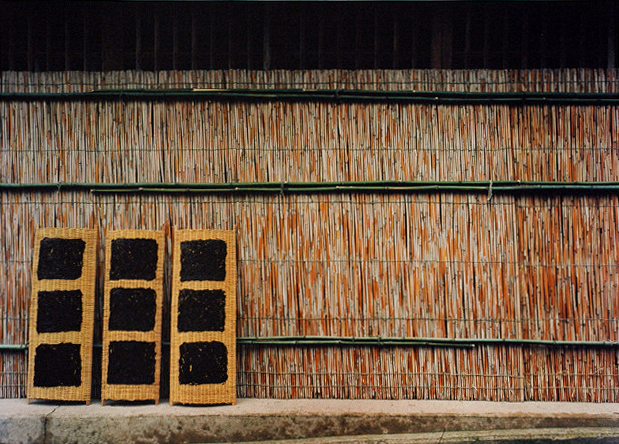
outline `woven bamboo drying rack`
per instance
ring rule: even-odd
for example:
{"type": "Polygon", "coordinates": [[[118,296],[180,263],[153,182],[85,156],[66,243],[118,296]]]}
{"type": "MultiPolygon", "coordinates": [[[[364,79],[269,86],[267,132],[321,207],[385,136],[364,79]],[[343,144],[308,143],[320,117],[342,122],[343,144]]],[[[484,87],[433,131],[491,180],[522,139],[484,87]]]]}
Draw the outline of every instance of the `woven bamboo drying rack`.
{"type": "MultiPolygon", "coordinates": [[[[170,395],[170,403],[197,404],[235,404],[236,400],[236,247],[234,231],[222,230],[174,230],[173,251],[173,270],[171,308],[170,395]],[[179,331],[179,295],[183,290],[196,291],[222,291],[225,296],[225,321],[222,331],[179,331]],[[221,280],[182,280],[182,245],[186,242],[211,240],[225,242],[227,249],[225,256],[225,278],[221,280]],[[224,344],[227,357],[225,368],[226,376],[224,381],[215,383],[181,383],[182,371],[179,360],[185,359],[181,348],[194,345],[207,347],[224,344]]],[[[196,354],[197,361],[206,359],[204,348],[196,354]]]]}
{"type": "MultiPolygon", "coordinates": [[[[161,365],[161,345],[163,286],[163,268],[165,253],[164,233],[160,231],[134,230],[109,231],[106,235],[105,262],[105,281],[103,327],[102,381],[101,398],[102,404],[107,400],[124,400],[128,401],[145,400],[153,400],[158,404],[159,396],[161,365]],[[124,384],[117,380],[112,383],[108,380],[110,365],[110,352],[112,343],[118,346],[129,344],[146,345],[149,350],[154,346],[154,372],[152,382],[146,383],[133,382],[128,384],[124,384]],[[112,279],[111,272],[113,256],[112,246],[116,240],[144,241],[154,241],[157,247],[155,255],[156,267],[152,267],[152,275],[146,279],[112,279]],[[118,290],[127,291],[135,291],[136,289],[147,291],[154,297],[154,306],[155,310],[152,314],[152,325],[140,330],[134,328],[130,330],[119,327],[110,328],[111,306],[112,293],[118,290]]],[[[146,316],[144,305],[136,304],[136,309],[144,310],[140,312],[140,316],[146,316]]],[[[146,362],[142,364],[150,366],[151,362],[145,357],[146,362]]],[[[137,359],[141,356],[137,352],[133,359],[137,359]]],[[[144,257],[135,257],[137,263],[144,257]]]]}
{"type": "MultiPolygon", "coordinates": [[[[36,231],[35,236],[32,276],[32,287],[30,311],[28,378],[27,398],[69,401],[84,401],[89,404],[91,392],[92,358],[96,271],[97,230],[64,228],[43,228],[36,231]],[[42,257],[42,240],[80,240],[85,242],[81,259],[82,263],[80,272],[66,279],[39,278],[38,271],[42,257]],[[65,326],[55,325],[46,332],[39,332],[39,298],[46,292],[72,292],[81,290],[81,318],[77,315],[78,323],[68,331],[61,331],[65,326]],[[79,371],[79,380],[75,374],[73,380],[67,380],[67,373],[46,379],[45,374],[51,371],[61,372],[66,369],[66,359],[58,357],[59,346],[79,352],[79,366],[74,370],[79,371]],[[44,349],[48,350],[47,357],[43,358],[44,349]]],[[[59,257],[49,249],[44,253],[53,262],[58,262],[59,257]]],[[[77,358],[77,354],[71,354],[72,359],[77,358]]],[[[61,311],[64,307],[55,307],[61,311]]]]}

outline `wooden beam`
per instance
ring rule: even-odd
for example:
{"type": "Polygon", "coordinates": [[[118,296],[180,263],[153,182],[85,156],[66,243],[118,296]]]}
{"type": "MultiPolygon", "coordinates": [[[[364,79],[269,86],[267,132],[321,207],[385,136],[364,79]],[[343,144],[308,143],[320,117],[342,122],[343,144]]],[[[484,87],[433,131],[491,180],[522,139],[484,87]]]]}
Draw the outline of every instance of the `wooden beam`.
{"type": "Polygon", "coordinates": [[[191,69],[194,70],[198,69],[197,66],[197,27],[196,8],[193,2],[191,5],[191,69]]]}
{"type": "Polygon", "coordinates": [[[177,8],[173,4],[172,25],[172,69],[174,70],[178,69],[179,55],[178,20],[177,8]]]}
{"type": "Polygon", "coordinates": [[[379,14],[378,11],[375,11],[374,16],[374,34],[373,57],[373,68],[378,70],[379,66],[378,58],[379,46],[379,41],[378,18],[379,14]]]}
{"type": "Polygon", "coordinates": [[[441,67],[444,69],[452,69],[452,38],[453,30],[451,9],[445,7],[441,14],[441,67]]]}
{"type": "Polygon", "coordinates": [[[616,3],[611,1],[610,9],[608,12],[608,19],[609,21],[607,38],[608,38],[607,68],[607,69],[611,70],[616,68],[617,64],[617,20],[618,20],[616,3]]]}
{"type": "Polygon", "coordinates": [[[410,25],[412,34],[411,39],[411,69],[415,69],[419,62],[417,55],[418,45],[418,32],[419,24],[417,18],[417,9],[414,4],[411,10],[410,25]]]}
{"type": "MultiPolygon", "coordinates": [[[[34,71],[34,64],[33,60],[34,58],[33,53],[34,49],[33,40],[33,27],[32,10],[29,6],[28,10],[27,27],[27,68],[30,72],[34,71]]],[[[29,3],[30,5],[33,3],[29,3]]]]}
{"type": "Polygon", "coordinates": [[[507,70],[509,63],[509,59],[508,54],[510,50],[509,41],[509,26],[510,22],[509,17],[509,12],[507,6],[509,5],[505,5],[503,12],[503,31],[502,54],[502,68],[507,70]]]}
{"type": "Polygon", "coordinates": [[[67,9],[65,9],[64,20],[64,71],[71,71],[71,58],[70,51],[71,53],[70,42],[70,33],[69,18],[69,14],[67,9]]]}
{"type": "Polygon", "coordinates": [[[489,33],[490,25],[490,15],[488,5],[485,5],[484,9],[483,26],[483,56],[482,69],[489,69],[490,36],[490,31],[489,33]]]}
{"type": "Polygon", "coordinates": [[[443,34],[445,31],[445,26],[442,8],[437,8],[433,10],[432,16],[431,39],[431,69],[439,69],[444,68],[443,61],[444,61],[443,56],[444,45],[443,41],[444,37],[443,34]]]}
{"type": "Polygon", "coordinates": [[[394,4],[393,19],[393,41],[392,52],[393,50],[392,59],[392,68],[397,69],[399,65],[398,50],[399,52],[399,23],[398,18],[399,12],[394,4]]]}
{"type": "Polygon", "coordinates": [[[307,7],[306,3],[301,5],[301,10],[299,26],[299,69],[305,69],[306,63],[305,55],[306,51],[306,40],[307,36],[306,25],[307,7]]]}
{"type": "Polygon", "coordinates": [[[520,69],[527,69],[528,65],[528,60],[529,56],[528,49],[528,38],[529,16],[528,9],[525,10],[523,17],[523,21],[521,43],[521,64],[520,69]]]}
{"type": "Polygon", "coordinates": [[[141,36],[142,30],[142,20],[141,16],[140,11],[136,14],[135,33],[135,70],[141,70],[142,68],[140,60],[142,49],[141,36]]]}
{"type": "Polygon", "coordinates": [[[85,72],[90,68],[89,59],[91,56],[90,46],[89,33],[88,33],[90,26],[89,20],[90,16],[90,8],[86,5],[82,4],[82,17],[83,39],[83,61],[82,65],[85,72]]]}
{"type": "Polygon", "coordinates": [[[153,68],[156,72],[160,69],[159,58],[160,43],[159,39],[160,29],[159,11],[155,10],[154,19],[153,42],[153,68]]]}
{"type": "Polygon", "coordinates": [[[268,3],[264,3],[264,15],[263,38],[263,70],[271,70],[271,38],[270,31],[271,9],[271,5],[268,3]]]}
{"type": "Polygon", "coordinates": [[[464,68],[469,69],[470,62],[471,42],[471,37],[472,15],[471,5],[469,2],[466,9],[465,35],[464,56],[464,68]]]}

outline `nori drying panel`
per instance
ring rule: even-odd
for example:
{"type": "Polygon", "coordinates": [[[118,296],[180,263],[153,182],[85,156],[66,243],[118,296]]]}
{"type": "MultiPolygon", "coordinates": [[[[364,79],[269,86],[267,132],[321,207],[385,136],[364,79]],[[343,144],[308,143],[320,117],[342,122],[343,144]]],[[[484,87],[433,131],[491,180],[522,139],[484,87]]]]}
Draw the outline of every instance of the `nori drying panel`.
{"type": "Polygon", "coordinates": [[[50,279],[76,280],[82,276],[83,256],[86,243],[81,239],[47,238],[40,240],[39,259],[37,266],[37,276],[39,280],[50,279]]]}
{"type": "Polygon", "coordinates": [[[170,402],[189,404],[234,404],[236,392],[236,238],[234,230],[178,230],[174,232],[173,253],[170,347],[170,402]]]}
{"type": "Polygon", "coordinates": [[[211,342],[201,342],[183,343],[180,347],[179,370],[179,383],[193,385],[225,383],[228,379],[227,368],[228,360],[226,344],[216,341],[211,342]]]}
{"type": "Polygon", "coordinates": [[[37,294],[37,304],[38,302],[36,329],[38,333],[47,333],[69,331],[80,331],[82,323],[82,294],[81,290],[59,291],[39,291],[37,294]]]}
{"type": "Polygon", "coordinates": [[[30,308],[28,367],[28,398],[73,401],[90,401],[92,368],[93,326],[97,264],[98,232],[94,229],[42,227],[36,230],[34,238],[30,308]]]}
{"type": "Polygon", "coordinates": [[[180,291],[178,303],[178,332],[203,331],[223,331],[225,327],[225,292],[222,290],[198,290],[184,289],[180,291]]]}
{"type": "Polygon", "coordinates": [[[138,239],[134,238],[128,239],[120,238],[112,241],[111,249],[110,280],[133,279],[150,281],[155,279],[157,270],[158,252],[158,245],[156,240],[152,239],[138,239]]]}
{"type": "Polygon", "coordinates": [[[181,242],[181,261],[180,281],[224,281],[226,276],[225,260],[227,253],[227,246],[225,241],[217,239],[208,239],[206,240],[194,240],[181,242]]]}
{"type": "Polygon", "coordinates": [[[151,342],[131,341],[113,341],[109,344],[107,384],[139,385],[144,384],[148,385],[153,384],[155,380],[156,350],[156,344],[151,342]]]}
{"type": "Polygon", "coordinates": [[[112,331],[151,331],[155,328],[156,313],[157,309],[156,304],[156,293],[154,289],[138,288],[113,288],[110,292],[110,311],[109,316],[108,329],[112,331]]]}
{"type": "Polygon", "coordinates": [[[34,387],[49,387],[72,386],[79,387],[81,384],[81,370],[82,368],[80,350],[80,344],[62,343],[60,344],[41,344],[36,347],[34,367],[34,387]]]}

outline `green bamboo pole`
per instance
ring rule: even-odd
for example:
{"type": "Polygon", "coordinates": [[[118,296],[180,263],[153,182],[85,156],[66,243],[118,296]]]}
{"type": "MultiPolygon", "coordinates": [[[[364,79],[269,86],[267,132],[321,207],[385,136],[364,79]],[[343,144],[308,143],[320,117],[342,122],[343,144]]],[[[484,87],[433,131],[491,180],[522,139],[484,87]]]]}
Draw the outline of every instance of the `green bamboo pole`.
{"type": "Polygon", "coordinates": [[[446,182],[436,181],[419,182],[407,181],[353,181],[349,182],[263,182],[241,183],[69,183],[0,183],[0,191],[11,192],[37,191],[44,192],[69,191],[81,191],[102,194],[118,193],[127,194],[171,194],[188,193],[211,194],[247,194],[258,193],[281,194],[325,193],[438,193],[444,192],[467,193],[510,194],[571,194],[594,193],[616,194],[619,190],[619,182],[566,182],[476,181],[446,182]]]}
{"type": "Polygon", "coordinates": [[[619,101],[619,94],[615,93],[520,92],[462,92],[440,91],[389,91],[333,89],[261,89],[103,89],[86,92],[62,92],[58,93],[46,92],[25,93],[21,92],[8,92],[0,93],[0,101],[106,101],[127,100],[150,101],[176,100],[263,101],[284,101],[387,102],[403,102],[449,104],[488,104],[499,103],[511,105],[598,104],[617,105],[619,101]]]}
{"type": "Polygon", "coordinates": [[[501,345],[518,346],[543,346],[566,347],[600,347],[619,348],[619,342],[607,341],[574,341],[552,340],[512,339],[490,338],[422,338],[400,337],[329,337],[307,336],[278,336],[274,337],[237,337],[237,344],[252,346],[270,346],[275,345],[298,346],[414,346],[445,347],[473,347],[483,345],[497,346],[501,345]]]}
{"type": "Polygon", "coordinates": [[[27,350],[28,346],[28,344],[0,344],[0,351],[23,351],[27,350]]]}
{"type": "MultiPolygon", "coordinates": [[[[488,346],[531,346],[564,347],[615,348],[619,348],[619,342],[613,341],[575,341],[553,340],[517,339],[485,338],[423,338],[401,337],[344,337],[322,336],[267,336],[263,337],[237,337],[237,344],[243,346],[368,346],[377,347],[410,346],[433,347],[465,347],[488,346]]],[[[24,351],[28,349],[28,344],[0,344],[0,351],[24,351]]],[[[101,344],[95,344],[95,347],[101,347],[101,344]]],[[[169,342],[163,344],[169,346],[169,342]]]]}

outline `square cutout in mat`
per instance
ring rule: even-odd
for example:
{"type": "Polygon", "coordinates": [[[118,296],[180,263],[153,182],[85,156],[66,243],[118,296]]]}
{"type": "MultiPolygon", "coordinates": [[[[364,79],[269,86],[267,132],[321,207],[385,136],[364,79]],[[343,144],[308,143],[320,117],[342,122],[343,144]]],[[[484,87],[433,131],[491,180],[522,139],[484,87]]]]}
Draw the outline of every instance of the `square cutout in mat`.
{"type": "Polygon", "coordinates": [[[81,290],[58,290],[56,291],[39,291],[37,294],[38,309],[37,314],[36,329],[38,333],[47,333],[69,331],[80,331],[82,322],[82,294],[81,290]]]}
{"type": "Polygon", "coordinates": [[[149,281],[154,280],[156,276],[158,256],[158,245],[156,240],[152,239],[128,238],[119,238],[112,241],[111,249],[110,280],[120,280],[124,279],[131,280],[144,280],[149,281]]]}
{"type": "Polygon", "coordinates": [[[139,385],[144,384],[146,385],[153,384],[155,380],[156,350],[155,348],[156,344],[151,342],[131,341],[112,341],[109,345],[109,362],[107,380],[107,384],[139,385]]]}
{"type": "Polygon", "coordinates": [[[113,288],[110,292],[110,310],[108,328],[111,331],[150,331],[154,329],[155,325],[157,309],[157,296],[155,290],[146,288],[113,288]]]}
{"type": "Polygon", "coordinates": [[[226,272],[225,261],[227,254],[227,245],[223,240],[215,239],[208,239],[204,240],[198,240],[186,241],[181,243],[181,260],[180,281],[224,281],[226,277],[226,272]]]}
{"type": "Polygon", "coordinates": [[[77,387],[81,385],[81,373],[82,369],[80,344],[61,343],[59,344],[42,344],[37,346],[35,351],[34,374],[34,387],[61,387],[72,386],[77,387]]]}
{"type": "Polygon", "coordinates": [[[56,279],[71,280],[75,280],[80,278],[82,274],[83,260],[83,256],[86,243],[81,239],[53,238],[46,237],[40,241],[39,250],[39,260],[37,266],[37,276],[39,280],[56,279]]]}
{"type": "Polygon", "coordinates": [[[215,341],[211,342],[182,343],[180,347],[179,372],[179,384],[199,385],[204,384],[217,384],[226,382],[228,378],[227,370],[228,362],[228,352],[226,346],[222,342],[215,341]]]}
{"type": "Polygon", "coordinates": [[[201,331],[223,331],[225,327],[225,292],[219,289],[215,290],[198,290],[184,289],[180,291],[178,305],[178,332],[201,331]]]}

